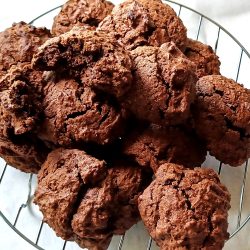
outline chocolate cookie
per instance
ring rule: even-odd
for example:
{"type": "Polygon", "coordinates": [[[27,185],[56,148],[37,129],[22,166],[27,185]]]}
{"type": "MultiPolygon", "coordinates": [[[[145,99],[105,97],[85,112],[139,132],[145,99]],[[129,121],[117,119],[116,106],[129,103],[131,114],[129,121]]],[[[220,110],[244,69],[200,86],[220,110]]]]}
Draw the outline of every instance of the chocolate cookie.
{"type": "Polygon", "coordinates": [[[220,73],[220,62],[218,57],[213,50],[211,46],[201,43],[201,42],[190,39],[187,40],[186,48],[184,53],[190,60],[196,64],[196,73],[199,78],[200,78],[207,75],[219,75],[220,73]]]}
{"type": "Polygon", "coordinates": [[[44,219],[55,231],[58,236],[68,240],[73,239],[73,232],[71,226],[72,217],[76,211],[79,201],[84,195],[84,191],[90,186],[98,182],[105,177],[106,171],[106,163],[88,155],[82,151],[74,149],[70,150],[60,148],[53,151],[49,154],[38,175],[38,186],[35,193],[35,198],[34,202],[39,205],[39,208],[44,215],[44,219]]]}
{"type": "Polygon", "coordinates": [[[109,14],[110,14],[114,6],[111,2],[103,0],[68,0],[63,6],[60,12],[54,19],[53,27],[51,32],[55,36],[65,33],[73,28],[74,25],[85,26],[85,25],[93,27],[97,27],[100,22],[109,14]]]}
{"type": "Polygon", "coordinates": [[[38,175],[38,186],[35,195],[35,203],[38,204],[44,216],[45,220],[56,232],[60,236],[67,240],[75,240],[83,247],[87,247],[90,249],[107,249],[109,243],[113,234],[122,234],[139,220],[139,214],[137,206],[137,199],[143,190],[145,186],[146,181],[141,170],[136,167],[130,166],[124,163],[119,163],[107,170],[105,162],[96,159],[86,154],[82,151],[71,149],[73,150],[58,149],[50,154],[47,159],[38,175]]]}
{"type": "Polygon", "coordinates": [[[32,70],[29,63],[18,63],[17,65],[13,65],[8,71],[5,76],[0,79],[0,108],[1,112],[0,115],[3,132],[6,135],[11,130],[16,135],[24,134],[25,133],[30,132],[36,129],[39,118],[41,111],[41,103],[42,101],[41,92],[43,84],[43,76],[42,72],[38,71],[32,70]]]}
{"type": "Polygon", "coordinates": [[[11,139],[1,136],[0,137],[0,156],[5,160],[7,164],[20,170],[24,172],[30,173],[34,173],[36,174],[45,160],[48,152],[48,150],[42,142],[38,140],[30,138],[19,138],[11,139]]]}
{"type": "Polygon", "coordinates": [[[142,0],[134,1],[129,0],[115,7],[110,15],[105,18],[99,25],[98,30],[104,31],[111,34],[117,39],[119,43],[123,44],[128,50],[132,50],[139,46],[147,45],[158,46],[166,42],[174,41],[180,49],[184,49],[186,40],[186,29],[183,24],[171,7],[163,3],[159,0],[147,1],[142,0]]]}
{"type": "Polygon", "coordinates": [[[211,169],[207,169],[197,168],[190,170],[178,165],[172,164],[164,164],[158,170],[156,174],[156,178],[139,198],[138,202],[139,206],[139,210],[143,221],[151,236],[162,250],[169,249],[222,249],[224,243],[229,237],[227,230],[228,224],[227,220],[228,216],[228,211],[230,207],[230,195],[225,186],[221,184],[218,175],[211,169]]]}
{"type": "Polygon", "coordinates": [[[207,147],[211,155],[215,156],[219,160],[232,166],[236,166],[240,165],[250,157],[250,90],[246,89],[241,85],[232,80],[222,76],[215,75],[213,76],[205,76],[198,81],[196,87],[196,101],[194,107],[194,116],[196,129],[199,136],[206,141],[207,147]]]}
{"type": "Polygon", "coordinates": [[[137,118],[161,125],[174,125],[183,123],[188,118],[190,109],[190,105],[193,101],[195,93],[195,84],[197,79],[194,72],[195,68],[194,64],[186,58],[178,48],[172,42],[164,44],[160,47],[153,47],[147,46],[139,47],[131,52],[134,63],[134,82],[129,92],[125,95],[124,102],[125,107],[133,113],[137,118]]]}
{"type": "Polygon", "coordinates": [[[64,79],[51,79],[44,89],[43,109],[45,118],[41,126],[39,133],[40,138],[46,141],[52,142],[57,145],[71,146],[79,143],[90,142],[101,144],[106,144],[119,137],[122,133],[124,128],[123,124],[125,116],[125,111],[119,108],[119,104],[111,103],[103,94],[98,95],[89,88],[84,88],[82,84],[72,79],[62,78],[64,79]]]}
{"type": "Polygon", "coordinates": [[[80,78],[83,85],[119,97],[123,95],[130,88],[132,81],[132,77],[131,73],[132,63],[128,53],[112,38],[105,33],[87,30],[79,27],[75,27],[71,31],[60,36],[51,39],[41,46],[38,53],[34,57],[33,64],[36,69],[45,70],[53,70],[57,72],[65,72],[74,77],[80,78]]]}
{"type": "Polygon", "coordinates": [[[24,22],[13,24],[13,26],[0,33],[0,71],[5,71],[9,69],[12,65],[16,65],[19,62],[31,62],[33,55],[37,50],[38,47],[44,43],[47,39],[51,37],[49,30],[45,28],[36,28],[24,22]]]}
{"type": "Polygon", "coordinates": [[[206,155],[206,149],[203,143],[197,137],[194,132],[188,132],[181,128],[164,128],[152,125],[144,130],[140,129],[136,130],[126,138],[123,149],[123,153],[138,163],[142,167],[152,168],[155,173],[161,164],[169,162],[178,164],[182,164],[188,167],[200,166],[204,162],[206,155]]]}

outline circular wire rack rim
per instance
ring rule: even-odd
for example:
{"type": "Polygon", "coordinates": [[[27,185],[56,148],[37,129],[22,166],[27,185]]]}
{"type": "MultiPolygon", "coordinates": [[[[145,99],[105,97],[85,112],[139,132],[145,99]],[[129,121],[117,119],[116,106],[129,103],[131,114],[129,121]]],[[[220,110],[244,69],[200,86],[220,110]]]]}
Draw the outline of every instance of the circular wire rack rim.
{"type": "MultiPolygon", "coordinates": [[[[243,52],[244,52],[250,60],[250,54],[242,44],[229,32],[218,23],[205,15],[185,5],[176,2],[171,0],[162,0],[166,3],[168,2],[173,4],[179,6],[178,16],[180,16],[182,8],[186,9],[200,16],[199,21],[198,29],[196,37],[196,40],[198,40],[202,23],[204,19],[205,19],[212,23],[218,27],[218,31],[215,46],[215,51],[216,53],[219,40],[221,30],[225,33],[238,44],[241,49],[240,61],[238,66],[237,73],[236,82],[238,79],[243,52]]],[[[25,203],[21,204],[17,213],[16,218],[14,224],[12,224],[0,209],[0,215],[7,224],[21,237],[29,243],[36,248],[40,250],[45,250],[39,246],[38,243],[40,235],[44,222],[41,222],[39,230],[36,241],[34,242],[27,237],[21,232],[15,226],[20,214],[22,210],[28,206],[32,200],[31,191],[31,183],[33,175],[34,174],[30,174],[27,199],[25,203]]],[[[238,217],[237,229],[230,235],[229,240],[238,233],[250,220],[250,213],[241,224],[240,222],[245,188],[246,177],[248,168],[248,159],[245,164],[244,173],[242,181],[241,191],[240,198],[240,209],[238,217]]],[[[47,11],[30,21],[29,24],[32,24],[39,19],[48,14],[62,7],[62,5],[60,5],[47,11]]],[[[117,249],[121,250],[124,240],[124,234],[120,239],[117,249]]],[[[3,171],[0,178],[0,185],[5,173],[8,166],[6,163],[3,171]]],[[[147,246],[147,250],[151,249],[152,242],[152,238],[149,238],[147,246]]],[[[222,167],[222,163],[220,163],[218,170],[218,174],[220,175],[222,167]]],[[[64,250],[66,246],[67,241],[65,241],[62,250],[64,250]]]]}

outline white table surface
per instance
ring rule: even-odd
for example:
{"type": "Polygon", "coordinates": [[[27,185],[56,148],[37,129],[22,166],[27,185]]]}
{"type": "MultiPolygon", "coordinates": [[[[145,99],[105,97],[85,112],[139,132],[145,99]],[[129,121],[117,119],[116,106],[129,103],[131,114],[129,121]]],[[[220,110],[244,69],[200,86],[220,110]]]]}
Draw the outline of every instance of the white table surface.
{"type": "MultiPolygon", "coordinates": [[[[229,31],[250,51],[250,31],[249,27],[250,19],[250,0],[229,0],[211,0],[207,1],[193,0],[186,1],[184,0],[175,0],[178,2],[190,6],[205,14],[224,26],[229,31]]],[[[44,0],[40,1],[36,0],[24,0],[20,1],[16,0],[0,0],[0,30],[9,27],[13,22],[17,22],[22,20],[27,22],[42,13],[65,2],[62,0],[44,0]]],[[[18,236],[0,217],[0,250],[33,250],[36,248],[33,247],[18,236]]],[[[230,250],[236,249],[239,250],[250,250],[250,222],[235,238],[234,238],[226,244],[225,249],[230,250]]],[[[140,237],[145,237],[145,231],[141,233],[130,233],[130,241],[125,243],[123,250],[137,250],[144,249],[138,246],[140,237]]],[[[242,168],[238,172],[234,169],[229,168],[229,175],[223,179],[223,182],[230,183],[230,175],[236,177],[239,175],[238,179],[240,182],[242,175],[242,168]]],[[[27,176],[14,170],[8,172],[9,176],[14,176],[20,180],[25,179],[27,182],[27,176]]],[[[247,191],[249,194],[247,198],[247,208],[244,209],[245,217],[250,211],[250,186],[248,181],[247,191]]],[[[230,190],[233,196],[238,195],[235,187],[237,183],[233,183],[230,190]]],[[[248,77],[243,77],[245,85],[250,88],[248,77]]],[[[203,34],[203,40],[209,42],[210,36],[203,34]]],[[[54,245],[44,247],[48,250],[55,250],[54,245]]],[[[45,17],[42,21],[41,25],[49,22],[45,17]]],[[[66,249],[75,249],[77,248],[73,245],[66,249]]],[[[25,192],[22,187],[17,192],[25,192]]],[[[0,176],[3,168],[1,163],[0,170],[0,176]]],[[[248,178],[250,181],[250,171],[248,171],[248,178]]],[[[117,3],[122,1],[115,0],[112,2],[117,3]]],[[[42,240],[46,246],[46,238],[42,240]]],[[[0,197],[0,206],[2,206],[2,200],[0,197]]],[[[134,226],[141,228],[141,224],[138,226],[134,226]]],[[[207,164],[213,164],[211,161],[207,164]]],[[[138,228],[136,232],[140,232],[138,228]]],[[[190,19],[187,16],[187,21],[190,19]]],[[[10,184],[9,189],[12,188],[10,184]]],[[[117,237],[115,240],[117,244],[117,237]]]]}

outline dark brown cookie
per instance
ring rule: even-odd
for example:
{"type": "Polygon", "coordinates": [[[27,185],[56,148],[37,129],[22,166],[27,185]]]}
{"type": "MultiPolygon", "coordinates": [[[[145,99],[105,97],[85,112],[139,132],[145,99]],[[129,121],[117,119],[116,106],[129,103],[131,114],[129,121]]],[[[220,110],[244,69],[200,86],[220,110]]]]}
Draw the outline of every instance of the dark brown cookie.
{"type": "Polygon", "coordinates": [[[83,85],[89,87],[100,90],[119,97],[123,95],[129,88],[132,82],[131,67],[132,69],[132,62],[128,53],[117,43],[115,39],[110,37],[105,33],[87,30],[79,27],[75,27],[71,31],[60,36],[51,39],[41,46],[38,53],[34,57],[33,64],[36,69],[45,70],[54,70],[58,72],[66,72],[74,77],[80,78],[83,85]]]}
{"type": "Polygon", "coordinates": [[[206,141],[207,148],[211,154],[224,163],[234,166],[240,165],[250,157],[250,90],[246,89],[241,85],[232,80],[222,76],[216,75],[212,76],[205,76],[198,81],[196,87],[196,101],[194,107],[194,112],[195,126],[198,134],[202,139],[206,141]]]}
{"type": "Polygon", "coordinates": [[[183,123],[188,118],[190,109],[190,105],[193,101],[195,93],[195,84],[197,79],[194,72],[195,68],[194,64],[186,58],[178,48],[171,42],[162,45],[160,48],[147,46],[139,47],[131,52],[134,63],[134,82],[131,88],[125,96],[124,101],[124,105],[138,118],[142,120],[146,120],[153,123],[163,125],[174,125],[183,123]]]}
{"type": "Polygon", "coordinates": [[[7,133],[11,130],[16,135],[23,134],[32,131],[36,129],[39,118],[41,111],[41,103],[42,101],[41,92],[43,84],[43,73],[39,71],[32,70],[29,63],[20,63],[11,67],[8,71],[5,76],[0,79],[0,108],[1,112],[0,115],[3,132],[2,132],[7,138],[7,133]]]}
{"type": "Polygon", "coordinates": [[[54,19],[53,27],[51,32],[55,36],[65,33],[72,29],[74,25],[85,26],[85,25],[93,27],[97,27],[100,22],[109,14],[110,14],[114,6],[111,2],[104,0],[68,0],[63,6],[60,12],[54,19]]]}
{"type": "Polygon", "coordinates": [[[106,163],[88,155],[84,152],[76,149],[68,150],[60,148],[51,152],[38,174],[38,186],[35,194],[35,198],[34,202],[39,205],[39,207],[44,216],[44,220],[55,230],[56,234],[64,239],[73,239],[73,232],[71,226],[72,217],[76,211],[78,205],[79,199],[81,200],[84,195],[84,190],[88,188],[88,185],[91,185],[99,181],[105,177],[106,169],[106,163]]]}
{"type": "Polygon", "coordinates": [[[175,42],[178,47],[183,50],[185,46],[186,38],[186,29],[181,21],[171,7],[163,3],[159,0],[147,1],[142,0],[134,1],[129,0],[115,7],[110,15],[105,18],[99,25],[98,29],[109,33],[115,37],[120,43],[124,45],[127,49],[132,50],[139,46],[146,45],[159,46],[164,43],[172,41],[175,42]]]}
{"type": "Polygon", "coordinates": [[[99,144],[106,144],[122,135],[123,129],[124,128],[123,124],[125,116],[125,111],[121,110],[118,104],[110,103],[106,97],[102,94],[98,95],[89,88],[84,88],[82,84],[72,79],[68,79],[51,79],[44,89],[43,109],[45,118],[39,132],[39,137],[46,141],[52,142],[57,145],[71,146],[83,142],[93,142],[99,144]]]}
{"type": "Polygon", "coordinates": [[[164,128],[157,126],[152,125],[144,130],[140,128],[136,130],[125,139],[123,150],[123,154],[127,155],[130,158],[137,162],[140,166],[148,168],[152,168],[155,173],[161,164],[171,162],[171,163],[182,164],[188,167],[200,166],[204,162],[206,155],[206,149],[203,143],[197,137],[194,132],[188,132],[181,128],[164,128]]]}
{"type": "Polygon", "coordinates": [[[207,75],[219,75],[220,73],[220,62],[218,57],[213,50],[211,46],[201,43],[201,42],[190,39],[187,40],[186,48],[184,53],[189,59],[190,60],[196,64],[196,73],[199,78],[200,78],[207,75]]]}
{"type": "Polygon", "coordinates": [[[36,28],[30,25],[23,22],[15,24],[11,27],[0,33],[0,71],[4,70],[8,70],[11,66],[16,64],[19,62],[31,62],[33,55],[37,50],[38,47],[44,43],[47,39],[51,37],[49,30],[45,28],[36,28]]]}
{"type": "Polygon", "coordinates": [[[169,249],[222,249],[224,243],[229,237],[227,230],[228,224],[227,220],[228,216],[228,211],[230,207],[230,195],[225,186],[221,184],[218,175],[211,169],[207,169],[197,168],[190,170],[178,165],[172,164],[163,164],[156,173],[156,178],[138,199],[139,209],[143,221],[151,236],[162,250],[169,249]]]}
{"type": "Polygon", "coordinates": [[[45,220],[56,232],[60,236],[67,240],[75,240],[83,247],[87,247],[90,249],[107,249],[109,243],[113,234],[122,234],[139,220],[139,214],[137,204],[138,197],[145,187],[147,181],[143,175],[141,169],[122,163],[118,163],[113,167],[107,170],[104,162],[87,155],[83,151],[59,149],[50,154],[47,159],[38,175],[38,186],[35,195],[35,203],[38,204],[44,216],[45,220]]]}
{"type": "Polygon", "coordinates": [[[9,165],[18,169],[24,172],[30,173],[34,173],[36,174],[45,160],[48,152],[48,149],[44,146],[42,142],[38,140],[30,138],[15,138],[15,140],[0,136],[0,155],[9,165]]]}

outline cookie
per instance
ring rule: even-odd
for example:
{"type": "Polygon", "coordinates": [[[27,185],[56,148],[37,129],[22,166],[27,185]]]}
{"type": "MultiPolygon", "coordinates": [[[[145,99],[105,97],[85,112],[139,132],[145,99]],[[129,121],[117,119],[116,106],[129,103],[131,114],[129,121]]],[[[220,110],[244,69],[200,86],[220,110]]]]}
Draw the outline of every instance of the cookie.
{"type": "Polygon", "coordinates": [[[47,39],[51,37],[50,31],[45,28],[37,28],[24,22],[20,22],[19,23],[15,23],[12,27],[8,28],[4,31],[0,32],[0,71],[5,71],[9,69],[13,65],[15,65],[20,62],[31,62],[33,55],[37,50],[38,47],[44,43],[47,39]]]}
{"type": "Polygon", "coordinates": [[[134,74],[134,84],[125,96],[124,101],[125,107],[133,113],[136,118],[161,125],[174,125],[183,123],[189,116],[190,110],[190,105],[193,101],[195,93],[195,84],[197,79],[194,72],[195,68],[194,64],[186,58],[178,48],[172,42],[164,44],[160,47],[155,47],[147,46],[139,47],[131,52],[131,54],[134,64],[133,70],[134,74]]]}
{"type": "Polygon", "coordinates": [[[155,173],[161,164],[165,163],[171,163],[182,164],[188,167],[200,166],[204,162],[206,155],[206,148],[203,142],[199,140],[193,131],[186,131],[182,128],[175,127],[163,128],[159,126],[152,125],[144,130],[139,128],[131,133],[125,140],[122,152],[132,160],[138,163],[141,167],[152,168],[155,173]]]}
{"type": "Polygon", "coordinates": [[[108,15],[110,14],[114,6],[111,2],[104,0],[69,0],[63,5],[61,10],[59,14],[55,17],[52,28],[51,33],[55,36],[65,33],[72,29],[74,25],[83,26],[97,27],[100,22],[108,15]]]}
{"type": "Polygon", "coordinates": [[[66,149],[60,148],[53,151],[49,154],[38,175],[38,186],[35,193],[35,199],[34,201],[39,207],[44,216],[44,220],[54,229],[57,235],[67,240],[73,239],[73,232],[71,226],[71,220],[73,215],[76,211],[78,204],[77,204],[84,194],[84,190],[93,184],[98,182],[105,177],[106,171],[106,163],[88,155],[83,151],[72,149],[66,149]]]}
{"type": "Polygon", "coordinates": [[[48,153],[48,150],[44,144],[40,141],[35,139],[29,138],[19,138],[11,139],[1,136],[0,137],[0,156],[5,160],[7,164],[20,170],[27,173],[32,173],[36,174],[45,160],[48,153]]]}
{"type": "Polygon", "coordinates": [[[241,85],[230,79],[219,75],[212,76],[205,76],[198,81],[196,87],[196,101],[194,107],[193,113],[195,121],[195,127],[198,134],[202,139],[206,141],[207,147],[211,155],[215,156],[219,160],[226,164],[233,166],[237,166],[243,164],[250,156],[250,90],[246,89],[241,85]]]}
{"type": "Polygon", "coordinates": [[[57,149],[49,155],[38,176],[38,186],[35,195],[35,202],[39,207],[43,214],[46,222],[56,231],[57,235],[62,237],[67,240],[76,240],[83,247],[87,247],[90,249],[107,249],[109,243],[113,234],[122,234],[139,220],[139,214],[137,204],[137,199],[143,190],[146,182],[141,169],[124,163],[117,163],[108,169],[106,167],[106,163],[86,154],[85,152],[73,149],[69,150],[65,149],[57,149]]]}
{"type": "Polygon", "coordinates": [[[156,242],[160,249],[222,249],[224,243],[229,237],[227,230],[228,224],[227,220],[228,216],[228,211],[230,207],[230,195],[225,186],[221,184],[218,175],[211,169],[196,168],[192,170],[186,169],[182,166],[173,164],[164,164],[158,169],[155,179],[143,193],[138,200],[140,214],[145,225],[151,236],[156,242]]]}
{"type": "Polygon", "coordinates": [[[188,39],[186,44],[186,48],[184,53],[188,58],[190,60],[196,64],[196,73],[199,78],[200,78],[207,75],[219,75],[220,73],[220,62],[218,57],[213,50],[211,46],[201,43],[201,42],[190,39],[188,39]]]}
{"type": "Polygon", "coordinates": [[[57,37],[48,40],[44,45],[40,47],[38,53],[34,56],[33,63],[34,68],[40,70],[53,70],[58,73],[65,72],[75,78],[79,78],[84,86],[88,87],[119,97],[125,94],[132,84],[132,73],[131,75],[132,62],[128,53],[117,43],[115,39],[110,37],[105,33],[83,29],[79,27],[76,27],[69,32],[57,37]]]}
{"type": "Polygon", "coordinates": [[[44,111],[44,119],[42,123],[41,128],[38,134],[41,139],[55,144],[56,145],[71,146],[90,142],[102,145],[111,142],[122,135],[124,126],[123,124],[126,116],[125,111],[120,108],[118,104],[112,103],[102,94],[98,95],[89,88],[84,88],[82,84],[70,78],[56,79],[51,78],[44,89],[44,98],[42,103],[44,111]]]}
{"type": "Polygon", "coordinates": [[[18,63],[17,65],[13,65],[8,71],[5,76],[0,79],[0,108],[1,112],[0,115],[3,131],[5,135],[11,130],[15,135],[19,135],[27,133],[36,130],[40,118],[41,110],[42,96],[41,96],[43,84],[43,73],[39,71],[32,70],[30,63],[18,63]]]}
{"type": "Polygon", "coordinates": [[[151,1],[146,1],[140,0],[138,1],[126,1],[115,7],[110,15],[108,16],[99,24],[98,29],[114,36],[118,41],[121,44],[128,50],[132,50],[139,46],[148,45],[155,46],[159,46],[164,43],[172,41],[176,43],[179,48],[183,50],[187,38],[186,35],[186,29],[181,21],[171,7],[157,0],[151,1]]]}

